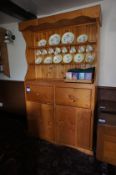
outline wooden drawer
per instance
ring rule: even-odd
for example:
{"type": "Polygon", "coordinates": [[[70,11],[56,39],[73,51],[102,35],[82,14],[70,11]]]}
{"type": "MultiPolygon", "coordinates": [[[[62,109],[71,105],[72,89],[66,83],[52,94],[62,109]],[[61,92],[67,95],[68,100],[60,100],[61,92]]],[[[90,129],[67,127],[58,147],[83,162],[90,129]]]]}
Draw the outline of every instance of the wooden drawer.
{"type": "Polygon", "coordinates": [[[42,103],[54,104],[53,103],[53,88],[52,86],[48,86],[36,85],[35,85],[30,84],[26,85],[26,99],[29,101],[36,101],[42,103]]]}
{"type": "Polygon", "coordinates": [[[90,108],[91,106],[91,90],[89,89],[84,89],[68,88],[64,88],[56,87],[55,92],[56,105],[57,104],[65,105],[69,106],[73,106],[85,108],[90,108]]]}

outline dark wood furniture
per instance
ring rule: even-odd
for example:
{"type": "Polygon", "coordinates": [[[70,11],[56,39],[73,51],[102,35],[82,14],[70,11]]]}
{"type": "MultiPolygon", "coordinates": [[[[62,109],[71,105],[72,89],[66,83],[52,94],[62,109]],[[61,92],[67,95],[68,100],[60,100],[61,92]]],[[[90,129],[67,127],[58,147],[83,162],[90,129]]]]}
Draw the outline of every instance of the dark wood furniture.
{"type": "Polygon", "coordinates": [[[108,101],[104,100],[102,101],[101,102],[99,107],[98,120],[97,138],[97,149],[96,156],[98,160],[111,164],[116,166],[116,102],[112,101],[108,101]]]}

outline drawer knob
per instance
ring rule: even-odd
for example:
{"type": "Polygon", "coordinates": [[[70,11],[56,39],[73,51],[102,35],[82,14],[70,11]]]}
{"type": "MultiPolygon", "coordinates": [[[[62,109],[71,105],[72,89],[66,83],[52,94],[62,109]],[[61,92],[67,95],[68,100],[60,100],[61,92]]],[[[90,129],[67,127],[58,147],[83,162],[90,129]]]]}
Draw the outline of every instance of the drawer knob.
{"type": "Polygon", "coordinates": [[[104,119],[98,119],[98,122],[102,124],[105,124],[106,122],[106,120],[104,119]]]}
{"type": "Polygon", "coordinates": [[[106,109],[106,106],[100,106],[99,109],[104,109],[102,110],[106,109]]]}
{"type": "Polygon", "coordinates": [[[26,92],[29,93],[31,92],[31,88],[30,87],[26,87],[26,92]]]}
{"type": "Polygon", "coordinates": [[[70,99],[74,102],[79,98],[75,98],[73,95],[69,95],[69,99],[70,99]]]}

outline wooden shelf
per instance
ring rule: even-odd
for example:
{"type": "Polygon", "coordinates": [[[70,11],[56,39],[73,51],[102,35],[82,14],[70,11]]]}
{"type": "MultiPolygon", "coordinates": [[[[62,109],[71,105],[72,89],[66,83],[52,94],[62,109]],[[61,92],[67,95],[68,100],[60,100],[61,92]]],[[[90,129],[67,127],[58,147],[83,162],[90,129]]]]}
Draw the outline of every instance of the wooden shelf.
{"type": "Polygon", "coordinates": [[[44,65],[48,66],[53,65],[57,66],[60,65],[58,66],[63,65],[68,65],[66,66],[70,65],[74,65],[78,67],[79,65],[79,69],[82,64],[84,69],[86,66],[87,65],[89,64],[90,66],[88,67],[93,67],[94,64],[92,62],[91,64],[86,62],[87,61],[84,61],[80,63],[76,63],[72,61],[73,62],[67,63],[62,63],[64,62],[56,63],[42,63],[38,64],[34,63],[29,63],[29,65],[38,66],[42,65],[46,66],[44,65]]]}
{"type": "Polygon", "coordinates": [[[36,49],[34,50],[41,49],[53,48],[60,47],[66,47],[77,46],[88,45],[88,44],[92,45],[96,44],[96,41],[89,41],[87,42],[82,43],[78,43],[74,44],[76,43],[72,44],[64,44],[52,45],[40,46],[42,47],[39,46],[29,47],[29,49],[36,49]]]}
{"type": "Polygon", "coordinates": [[[71,80],[65,79],[64,82],[77,83],[93,83],[93,80],[72,80],[74,79],[71,80]]]}

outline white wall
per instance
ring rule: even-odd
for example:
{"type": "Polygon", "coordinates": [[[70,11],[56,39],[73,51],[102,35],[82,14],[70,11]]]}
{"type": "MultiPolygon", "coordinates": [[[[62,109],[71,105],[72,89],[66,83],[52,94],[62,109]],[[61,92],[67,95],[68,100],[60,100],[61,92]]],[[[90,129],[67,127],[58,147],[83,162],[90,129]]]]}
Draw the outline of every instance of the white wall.
{"type": "Polygon", "coordinates": [[[115,12],[116,14],[116,0],[105,0],[101,3],[102,11],[102,23],[100,39],[100,61],[99,78],[99,85],[104,86],[112,86],[116,87],[116,17],[115,12]]]}
{"type": "MultiPolygon", "coordinates": [[[[116,6],[116,0],[105,0],[100,3],[101,4],[102,12],[102,23],[100,41],[100,66],[98,74],[99,80],[99,85],[102,86],[109,86],[116,87],[116,61],[116,18],[115,14],[116,6]]],[[[25,55],[25,42],[23,38],[21,33],[18,30],[18,25],[15,23],[11,23],[13,24],[1,25],[4,27],[9,29],[15,34],[16,38],[16,41],[15,39],[14,44],[10,44],[8,45],[9,59],[10,68],[11,76],[9,79],[9,80],[24,80],[24,75],[25,77],[27,67],[25,55]]],[[[9,78],[4,77],[6,76],[0,75],[0,79],[7,79],[9,78]]],[[[85,7],[85,6],[78,7],[77,9],[85,7]]],[[[92,4],[90,5],[94,5],[96,4],[92,4]]],[[[74,11],[76,9],[75,7],[74,11]]]]}
{"type": "Polygon", "coordinates": [[[15,38],[14,43],[11,43],[7,44],[8,52],[9,61],[10,71],[10,76],[11,74],[10,78],[9,78],[3,74],[1,72],[0,75],[0,79],[11,80],[23,81],[24,79],[25,73],[26,75],[27,65],[25,55],[25,53],[26,45],[23,37],[21,32],[19,32],[18,28],[18,24],[16,23],[11,23],[9,24],[5,24],[0,26],[3,27],[12,31],[12,33],[16,36],[16,40],[15,38]]]}

